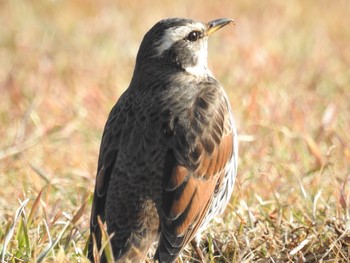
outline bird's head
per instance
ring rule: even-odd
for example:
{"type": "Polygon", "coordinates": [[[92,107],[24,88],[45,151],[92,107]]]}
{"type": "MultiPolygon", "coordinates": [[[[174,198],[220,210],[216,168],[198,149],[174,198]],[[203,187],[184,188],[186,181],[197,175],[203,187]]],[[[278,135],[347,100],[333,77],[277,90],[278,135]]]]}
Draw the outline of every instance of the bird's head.
{"type": "Polygon", "coordinates": [[[174,18],[161,20],[146,33],[142,42],[137,56],[136,67],[140,67],[160,63],[160,66],[168,66],[180,68],[194,75],[200,75],[207,74],[207,47],[208,37],[214,32],[233,21],[234,20],[224,18],[215,20],[208,23],[204,23],[188,19],[174,18]]]}

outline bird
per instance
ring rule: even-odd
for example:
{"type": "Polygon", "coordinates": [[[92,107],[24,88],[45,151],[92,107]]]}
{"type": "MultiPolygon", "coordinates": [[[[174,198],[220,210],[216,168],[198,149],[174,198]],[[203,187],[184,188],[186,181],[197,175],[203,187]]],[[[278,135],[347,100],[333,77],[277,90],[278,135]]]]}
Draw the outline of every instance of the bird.
{"type": "Polygon", "coordinates": [[[109,236],[114,260],[118,262],[143,262],[151,256],[155,262],[175,262],[188,243],[198,247],[202,232],[214,216],[223,213],[233,191],[237,170],[238,147],[236,126],[228,97],[221,85],[208,68],[208,38],[217,30],[229,24],[233,23],[233,19],[223,18],[214,20],[207,23],[185,18],[167,18],[158,22],[145,34],[138,51],[134,70],[130,84],[110,112],[102,134],[90,221],[90,236],[88,246],[88,257],[92,262],[97,258],[106,263],[106,254],[102,251],[102,227],[107,228],[106,232],[109,236]]]}

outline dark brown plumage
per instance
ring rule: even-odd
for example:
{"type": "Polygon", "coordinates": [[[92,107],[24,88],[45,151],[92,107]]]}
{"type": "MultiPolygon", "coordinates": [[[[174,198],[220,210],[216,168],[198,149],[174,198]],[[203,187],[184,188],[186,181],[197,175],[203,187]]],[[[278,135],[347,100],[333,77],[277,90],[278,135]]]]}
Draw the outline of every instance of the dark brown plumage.
{"type": "MultiPolygon", "coordinates": [[[[102,138],[91,218],[91,235],[95,235],[97,247],[101,248],[101,234],[97,221],[98,216],[106,223],[108,233],[113,235],[111,242],[115,259],[120,261],[143,262],[153,242],[159,241],[155,257],[160,262],[174,262],[187,243],[195,237],[215,215],[223,211],[232,193],[237,163],[237,144],[235,127],[228,99],[223,89],[207,68],[207,39],[210,34],[231,21],[227,19],[216,20],[206,24],[186,19],[167,19],[159,22],[145,35],[138,54],[134,73],[130,86],[120,98],[109,115],[102,138]]],[[[89,258],[93,260],[92,239],[90,237],[89,258]]]]}

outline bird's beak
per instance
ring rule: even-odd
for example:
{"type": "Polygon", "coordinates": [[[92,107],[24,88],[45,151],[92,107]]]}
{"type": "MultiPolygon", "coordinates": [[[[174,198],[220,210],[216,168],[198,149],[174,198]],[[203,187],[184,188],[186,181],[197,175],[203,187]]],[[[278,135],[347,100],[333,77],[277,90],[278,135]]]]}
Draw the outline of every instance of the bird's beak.
{"type": "Polygon", "coordinates": [[[234,25],[234,21],[231,19],[225,18],[221,18],[223,19],[218,19],[208,22],[207,25],[206,35],[209,36],[216,31],[225,26],[229,24],[229,23],[233,23],[234,25]]]}

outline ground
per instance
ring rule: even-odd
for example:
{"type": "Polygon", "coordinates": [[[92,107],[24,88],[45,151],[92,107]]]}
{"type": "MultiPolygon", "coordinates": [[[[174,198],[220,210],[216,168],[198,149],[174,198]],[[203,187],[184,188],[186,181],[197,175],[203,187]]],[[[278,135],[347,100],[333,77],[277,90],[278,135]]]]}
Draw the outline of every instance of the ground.
{"type": "MultiPolygon", "coordinates": [[[[209,67],[228,93],[239,131],[239,169],[234,193],[224,215],[215,220],[203,235],[201,247],[209,262],[347,262],[350,255],[350,132],[350,35],[349,22],[350,6],[346,0],[332,1],[279,1],[275,0],[221,1],[91,1],[29,1],[0,1],[0,172],[0,252],[2,260],[10,262],[85,262],[85,245],[88,235],[89,218],[100,139],[108,113],[130,81],[138,48],[144,34],[152,25],[162,18],[178,16],[207,21],[228,16],[235,20],[235,26],[228,26],[213,35],[209,43],[209,67]]],[[[182,256],[182,262],[196,262],[192,248],[188,246],[182,256]]]]}

